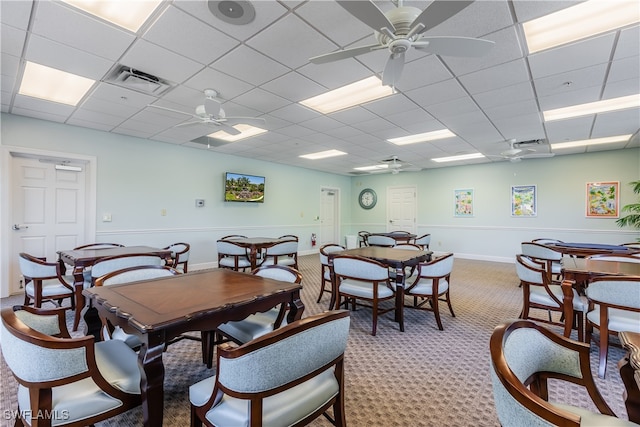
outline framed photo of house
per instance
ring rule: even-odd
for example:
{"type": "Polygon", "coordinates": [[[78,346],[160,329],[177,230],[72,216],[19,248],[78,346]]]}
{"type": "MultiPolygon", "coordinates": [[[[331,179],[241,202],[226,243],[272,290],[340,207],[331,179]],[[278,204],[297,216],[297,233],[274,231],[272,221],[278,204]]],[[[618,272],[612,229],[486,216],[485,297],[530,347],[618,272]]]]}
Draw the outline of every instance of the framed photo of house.
{"type": "Polygon", "coordinates": [[[537,196],[536,185],[520,185],[511,187],[511,217],[537,217],[537,196]]]}
{"type": "Polygon", "coordinates": [[[474,189],[454,189],[454,217],[473,217],[474,214],[473,209],[474,189]]]}
{"type": "Polygon", "coordinates": [[[618,218],[619,214],[619,181],[611,181],[609,182],[588,182],[586,185],[586,216],[594,218],[618,218]]]}

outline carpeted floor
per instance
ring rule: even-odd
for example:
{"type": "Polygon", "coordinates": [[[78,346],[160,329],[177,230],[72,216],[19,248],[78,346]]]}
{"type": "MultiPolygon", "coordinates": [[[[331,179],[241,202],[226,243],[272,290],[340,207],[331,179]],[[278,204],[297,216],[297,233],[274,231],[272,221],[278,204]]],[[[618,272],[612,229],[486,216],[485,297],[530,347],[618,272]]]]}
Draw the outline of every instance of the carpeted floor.
{"type": "MultiPolygon", "coordinates": [[[[353,427],[432,426],[499,426],[494,409],[489,373],[489,338],[494,327],[500,322],[518,317],[522,296],[513,264],[456,259],[453,268],[451,292],[455,318],[451,318],[445,306],[442,316],[444,332],[437,329],[432,313],[413,310],[405,310],[405,332],[401,333],[389,312],[379,320],[377,336],[371,337],[371,312],[367,308],[352,312],[351,334],[345,357],[346,400],[347,423],[353,427]]],[[[163,357],[166,369],[165,384],[164,426],[181,427],[189,424],[188,386],[214,373],[202,365],[199,343],[187,339],[171,346],[163,357]]],[[[301,256],[299,262],[304,286],[302,298],[305,305],[305,316],[325,310],[330,299],[327,293],[317,305],[320,282],[320,265],[317,255],[301,256]]],[[[605,399],[618,416],[626,419],[623,397],[623,386],[616,367],[617,362],[624,354],[622,349],[614,347],[610,349],[606,380],[595,378],[605,399]]],[[[549,390],[552,399],[596,410],[580,388],[552,383],[549,390]]],[[[0,399],[2,412],[16,408],[16,384],[2,359],[0,369],[0,399]]],[[[98,426],[137,426],[142,424],[142,411],[138,408],[102,423],[98,426]]],[[[2,307],[21,303],[22,296],[2,299],[2,307]]],[[[592,372],[597,371],[597,346],[592,344],[592,372]]],[[[329,422],[321,418],[313,422],[311,426],[329,426],[329,422]]],[[[1,427],[13,425],[13,421],[3,418],[1,427]]]]}

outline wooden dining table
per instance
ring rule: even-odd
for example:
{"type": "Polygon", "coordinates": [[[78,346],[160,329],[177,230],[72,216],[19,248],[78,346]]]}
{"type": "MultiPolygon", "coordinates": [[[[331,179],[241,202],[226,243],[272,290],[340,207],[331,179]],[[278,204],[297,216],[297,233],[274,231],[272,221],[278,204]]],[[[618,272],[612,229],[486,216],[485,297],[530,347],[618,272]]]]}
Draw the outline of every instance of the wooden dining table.
{"type": "MultiPolygon", "coordinates": [[[[328,255],[328,260],[330,267],[332,262],[332,258],[338,255],[348,255],[359,256],[377,261],[391,268],[395,269],[396,293],[396,300],[395,321],[399,323],[400,330],[404,333],[404,290],[405,268],[415,266],[422,262],[426,262],[431,261],[432,251],[401,249],[397,249],[390,247],[367,246],[363,247],[333,252],[328,255]]],[[[329,308],[332,309],[336,306],[337,284],[334,277],[332,277],[332,293],[329,308]]]]}
{"type": "Polygon", "coordinates": [[[280,238],[260,237],[232,237],[225,240],[231,241],[249,250],[249,259],[251,266],[251,270],[255,269],[257,266],[258,255],[262,250],[274,245],[287,241],[287,239],[280,238]]]}
{"type": "Polygon", "coordinates": [[[371,233],[368,235],[376,235],[381,236],[390,237],[396,241],[396,243],[408,243],[417,237],[417,235],[412,233],[398,232],[382,232],[380,233],[371,233]]]}
{"type": "Polygon", "coordinates": [[[123,246],[125,247],[92,248],[58,251],[58,261],[64,271],[65,264],[73,266],[74,287],[75,301],[76,305],[74,318],[73,331],[77,331],[79,323],[85,303],[85,299],[82,293],[84,286],[84,270],[93,265],[99,260],[107,257],[116,256],[138,254],[156,255],[161,257],[168,261],[171,259],[171,250],[146,246],[123,246]]]}
{"type": "Polygon", "coordinates": [[[564,256],[562,260],[562,272],[564,279],[575,281],[575,286],[579,293],[582,293],[589,283],[594,277],[609,275],[640,276],[640,263],[616,261],[603,261],[596,258],[579,258],[568,256],[564,256]]]}
{"type": "Polygon", "coordinates": [[[583,258],[591,255],[604,254],[629,254],[640,253],[640,249],[622,245],[603,244],[595,243],[573,243],[561,242],[555,243],[546,243],[545,245],[566,255],[583,258]]]}
{"type": "MultiPolygon", "coordinates": [[[[99,339],[102,326],[107,322],[114,326],[120,326],[125,332],[136,335],[142,343],[138,356],[141,377],[140,381],[144,426],[162,426],[164,398],[164,368],[162,356],[168,342],[186,332],[194,331],[209,332],[215,330],[222,323],[241,320],[254,313],[267,311],[281,304],[288,304],[287,322],[292,322],[301,318],[305,307],[300,298],[301,285],[261,277],[225,269],[208,269],[172,276],[117,285],[90,288],[82,291],[89,301],[84,317],[87,325],[87,333],[99,339]]],[[[203,350],[208,349],[209,353],[203,352],[203,360],[212,357],[213,345],[212,341],[203,344],[203,350]]],[[[202,337],[213,337],[210,332],[202,337]]]]}

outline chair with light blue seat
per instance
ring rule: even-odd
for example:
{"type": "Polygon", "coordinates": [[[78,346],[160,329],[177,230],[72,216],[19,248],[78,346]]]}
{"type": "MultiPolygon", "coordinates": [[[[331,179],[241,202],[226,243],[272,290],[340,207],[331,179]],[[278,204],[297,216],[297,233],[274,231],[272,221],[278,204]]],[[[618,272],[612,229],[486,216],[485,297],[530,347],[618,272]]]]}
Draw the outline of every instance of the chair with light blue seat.
{"type": "Polygon", "coordinates": [[[349,255],[335,255],[333,259],[333,267],[336,283],[336,307],[340,308],[343,303],[347,309],[350,303],[353,311],[358,306],[372,309],[372,336],[376,335],[378,319],[380,315],[393,311],[396,315],[396,319],[403,325],[403,319],[398,317],[402,313],[397,311],[398,307],[395,303],[390,307],[384,308],[381,303],[395,300],[396,295],[390,280],[388,267],[381,263],[364,257],[349,255]],[[358,303],[359,299],[366,303],[358,303]]]}
{"type": "Polygon", "coordinates": [[[98,278],[112,272],[128,268],[140,266],[162,266],[164,262],[163,258],[160,256],[141,253],[137,254],[135,253],[101,258],[91,267],[91,283],[87,284],[85,281],[85,287],[93,286],[98,278]]]}
{"type": "MultiPolygon", "coordinates": [[[[214,342],[218,343],[223,342],[225,337],[233,341],[238,344],[243,344],[281,327],[287,324],[285,316],[287,308],[285,304],[265,312],[255,313],[240,321],[232,321],[219,325],[216,331],[214,342]]],[[[302,274],[297,270],[291,267],[276,265],[264,265],[252,271],[253,275],[289,283],[301,283],[302,279],[302,274]]]]}
{"type": "Polygon", "coordinates": [[[569,339],[531,321],[518,320],[497,325],[490,339],[491,366],[490,371],[493,390],[493,398],[500,425],[512,427],[550,426],[594,426],[629,427],[637,425],[626,420],[617,418],[598,390],[591,372],[590,363],[590,348],[588,344],[569,339]],[[555,381],[567,381],[585,388],[599,413],[556,401],[549,401],[548,379],[555,381]]]}
{"type": "Polygon", "coordinates": [[[21,273],[24,279],[24,288],[25,294],[24,305],[28,305],[32,304],[38,308],[42,306],[43,302],[48,301],[59,307],[64,299],[70,298],[70,308],[74,309],[76,304],[73,284],[75,279],[70,275],[66,276],[62,274],[61,264],[58,262],[52,263],[46,262],[46,258],[39,258],[23,252],[19,254],[18,259],[21,273]]]}
{"type": "MultiPolygon", "coordinates": [[[[132,282],[171,276],[181,273],[172,267],[157,265],[141,265],[113,271],[95,279],[94,287],[106,286],[129,283],[132,282]]],[[[108,325],[103,325],[102,334],[102,339],[118,339],[123,341],[130,347],[135,350],[139,349],[142,343],[136,335],[126,333],[118,326],[108,325]]]]}
{"type": "Polygon", "coordinates": [[[550,283],[554,281],[558,282],[562,280],[562,253],[540,243],[532,242],[521,242],[521,253],[527,256],[543,263],[547,272],[550,283]]]}
{"type": "Polygon", "coordinates": [[[302,426],[323,415],[335,426],[346,426],[344,378],[344,355],[349,335],[350,317],[346,310],[327,312],[299,320],[238,347],[226,343],[218,347],[216,359],[216,375],[198,382],[188,389],[191,409],[191,426],[198,427],[204,424],[210,426],[302,426]],[[333,418],[326,412],[332,408],[333,418]]]}
{"type": "Polygon", "coordinates": [[[246,269],[251,267],[251,263],[247,249],[247,248],[231,240],[223,240],[221,239],[216,242],[218,261],[218,268],[224,268],[231,269],[235,271],[245,271],[246,269]]]}
{"type": "Polygon", "coordinates": [[[289,266],[298,269],[298,241],[293,239],[278,243],[266,248],[264,252],[264,259],[261,265],[278,265],[289,266]]]}
{"type": "Polygon", "coordinates": [[[570,286],[564,286],[551,282],[544,262],[519,254],[516,258],[516,270],[523,292],[523,307],[519,317],[558,326],[563,326],[567,337],[572,327],[578,328],[578,339],[582,342],[584,331],[584,315],[587,309],[587,303],[584,297],[580,296],[576,290],[570,286]],[[548,320],[531,314],[531,309],[538,309],[548,311],[548,320]],[[559,321],[553,320],[551,312],[562,313],[559,321]],[[572,307],[564,307],[564,299],[572,301],[572,307]],[[567,320],[567,308],[570,312],[567,320]]]}
{"type": "Polygon", "coordinates": [[[320,292],[317,301],[319,303],[324,293],[327,292],[331,294],[333,292],[332,283],[332,276],[330,267],[329,262],[329,254],[335,252],[344,251],[345,247],[341,245],[337,244],[327,244],[320,247],[319,252],[320,261],[321,267],[321,283],[320,292]],[[329,284],[329,288],[326,287],[327,283],[329,284]]]}
{"type": "Polygon", "coordinates": [[[588,310],[586,316],[586,332],[585,341],[590,344],[594,328],[599,330],[599,361],[598,374],[600,378],[605,378],[609,341],[609,335],[617,336],[620,331],[628,331],[640,333],[640,277],[634,276],[601,276],[592,279],[585,291],[588,301],[588,310]]]}
{"type": "Polygon", "coordinates": [[[413,243],[419,246],[424,250],[428,250],[431,240],[431,234],[425,234],[414,239],[413,243]]]}
{"type": "Polygon", "coordinates": [[[68,426],[91,425],[127,411],[141,404],[140,383],[140,372],[136,353],[123,342],[117,340],[94,342],[93,336],[70,338],[66,326],[64,310],[46,310],[27,307],[15,307],[2,309],[2,351],[4,359],[18,382],[17,403],[20,416],[16,417],[16,425],[40,425],[68,426]]]}
{"type": "Polygon", "coordinates": [[[171,250],[171,258],[165,264],[169,266],[180,270],[184,273],[188,273],[188,264],[190,253],[190,244],[181,242],[177,243],[174,243],[162,249],[171,250]]]}
{"type": "Polygon", "coordinates": [[[368,247],[369,246],[390,247],[394,247],[396,244],[396,240],[391,237],[387,236],[374,234],[370,234],[367,238],[368,247]]]}
{"type": "Polygon", "coordinates": [[[453,253],[449,253],[425,263],[419,263],[416,272],[405,280],[404,295],[413,298],[413,304],[405,306],[412,308],[422,310],[433,311],[439,331],[443,329],[439,308],[439,302],[446,302],[452,317],[455,317],[451,302],[450,295],[451,275],[454,259],[453,253]]]}

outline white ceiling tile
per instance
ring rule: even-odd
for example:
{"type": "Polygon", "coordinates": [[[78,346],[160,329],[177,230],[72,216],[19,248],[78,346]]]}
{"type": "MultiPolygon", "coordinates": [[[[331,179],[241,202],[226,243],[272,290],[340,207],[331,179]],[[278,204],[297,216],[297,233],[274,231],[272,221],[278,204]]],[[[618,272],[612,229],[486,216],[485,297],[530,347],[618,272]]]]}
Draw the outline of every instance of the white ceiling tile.
{"type": "MultiPolygon", "coordinates": [[[[0,36],[1,47],[3,54],[5,54],[19,57],[22,53],[26,38],[26,32],[20,29],[7,25],[2,25],[0,36]]],[[[0,2],[2,4],[7,2],[0,2]]]]}
{"type": "Polygon", "coordinates": [[[290,104],[291,102],[279,96],[273,94],[262,89],[256,88],[235,98],[234,101],[261,112],[266,113],[276,110],[290,104]]]}
{"type": "Polygon", "coordinates": [[[288,68],[251,48],[242,45],[211,64],[211,68],[233,76],[255,85],[259,85],[274,79],[290,71],[288,68]]]}
{"type": "Polygon", "coordinates": [[[608,64],[599,64],[594,66],[573,70],[567,72],[555,74],[534,80],[534,86],[538,97],[561,95],[570,92],[594,86],[594,82],[604,82],[608,67],[608,64]]]}
{"type": "Polygon", "coordinates": [[[467,96],[466,91],[462,88],[457,80],[452,79],[451,79],[406,92],[404,94],[414,101],[421,107],[426,108],[427,106],[467,96]]]}
{"type": "Polygon", "coordinates": [[[541,118],[538,113],[526,115],[518,116],[495,120],[494,124],[500,133],[508,138],[514,138],[521,140],[536,139],[545,134],[541,118]]]}
{"type": "Polygon", "coordinates": [[[505,0],[493,0],[473,3],[457,14],[435,27],[431,30],[427,30],[424,35],[477,37],[488,38],[484,36],[502,29],[513,24],[509,7],[509,2],[505,0]]]}
{"type": "Polygon", "coordinates": [[[591,137],[595,138],[608,136],[630,134],[635,134],[640,128],[640,108],[634,108],[620,111],[598,114],[596,117],[591,137]]]}
{"type": "Polygon", "coordinates": [[[136,69],[176,83],[181,83],[192,76],[203,68],[201,64],[144,40],[139,40],[134,43],[130,49],[122,58],[120,62],[124,65],[132,67],[136,69]]]}
{"type": "Polygon", "coordinates": [[[218,93],[218,97],[225,100],[231,100],[237,96],[248,91],[253,88],[253,85],[214,69],[207,67],[199,72],[191,78],[185,82],[185,86],[201,91],[208,88],[212,88],[218,93]]]}
{"type": "Polygon", "coordinates": [[[431,114],[435,118],[441,120],[446,117],[478,111],[478,108],[475,102],[468,98],[458,98],[453,100],[431,105],[425,108],[429,114],[431,114]]]}
{"type": "Polygon", "coordinates": [[[297,72],[322,85],[329,89],[333,89],[370,77],[373,72],[354,59],[346,59],[340,61],[323,64],[314,64],[310,63],[298,69],[297,72]]]}
{"type": "Polygon", "coordinates": [[[300,7],[295,12],[308,22],[312,22],[314,27],[335,43],[339,47],[343,47],[370,34],[374,31],[358,20],[354,20],[352,15],[343,8],[337,2],[319,1],[311,1],[305,3],[300,7]]]}
{"type": "Polygon", "coordinates": [[[547,132],[547,136],[549,143],[554,143],[587,139],[590,137],[590,131],[594,121],[594,116],[589,116],[587,117],[580,117],[572,119],[549,122],[545,123],[545,127],[547,132]]]}
{"type": "Polygon", "coordinates": [[[313,118],[319,117],[319,113],[312,110],[299,104],[291,104],[271,112],[270,111],[270,115],[292,122],[299,122],[309,120],[313,118]]]}
{"type": "Polygon", "coordinates": [[[327,116],[319,116],[319,117],[309,120],[300,123],[300,125],[319,132],[322,132],[342,125],[341,123],[327,116]]]}
{"type": "Polygon", "coordinates": [[[638,56],[640,53],[640,43],[638,42],[640,39],[640,24],[626,29],[621,30],[616,46],[614,59],[616,60],[631,56],[638,56]]]}
{"type": "Polygon", "coordinates": [[[31,10],[34,2],[30,0],[23,0],[19,1],[0,1],[0,22],[1,22],[23,30],[27,30],[30,18],[31,10]]]}
{"type": "Polygon", "coordinates": [[[538,97],[538,102],[542,111],[543,111],[591,102],[600,100],[601,86],[594,86],[590,87],[586,87],[575,90],[567,91],[548,96],[538,97]]]}
{"type": "Polygon", "coordinates": [[[102,112],[98,112],[82,108],[80,108],[75,111],[71,117],[80,120],[106,125],[110,125],[114,128],[124,121],[123,118],[124,117],[108,114],[103,111],[102,112]]]}
{"type": "Polygon", "coordinates": [[[620,97],[635,94],[640,94],[640,78],[632,78],[632,79],[617,81],[606,85],[602,98],[605,99],[620,97]]]}
{"type": "Polygon", "coordinates": [[[520,59],[512,61],[465,75],[458,78],[462,84],[469,93],[474,94],[489,91],[523,82],[530,80],[528,68],[524,59],[520,59]]]}
{"type": "Polygon", "coordinates": [[[47,101],[45,100],[22,95],[16,93],[14,104],[16,108],[40,112],[63,117],[67,117],[74,111],[75,107],[73,106],[47,101]]]}
{"type": "Polygon", "coordinates": [[[577,4],[577,0],[553,1],[525,0],[520,0],[512,3],[517,17],[520,22],[526,22],[557,11],[577,4]]]}
{"type": "Polygon", "coordinates": [[[289,100],[292,102],[297,102],[320,94],[326,92],[326,88],[318,84],[296,72],[292,71],[265,84],[262,87],[272,93],[276,94],[289,100]]]}
{"type": "Polygon", "coordinates": [[[91,94],[93,98],[101,99],[115,103],[120,103],[126,106],[141,108],[154,101],[155,97],[108,83],[99,83],[91,94]]]}
{"type": "Polygon", "coordinates": [[[625,80],[635,79],[636,81],[640,81],[640,56],[633,56],[611,62],[612,64],[607,79],[607,83],[615,82],[625,80]]]}
{"type": "Polygon", "coordinates": [[[405,64],[400,82],[396,86],[397,89],[403,92],[436,83],[441,81],[448,80],[454,77],[449,70],[445,67],[440,59],[435,55],[429,55],[405,64]]]}
{"type": "Polygon", "coordinates": [[[140,110],[140,107],[129,106],[121,102],[117,103],[111,102],[97,98],[91,97],[84,102],[80,107],[81,109],[86,110],[105,113],[104,114],[116,116],[122,118],[127,118],[136,113],[140,110]]]}
{"type": "Polygon", "coordinates": [[[112,130],[113,126],[109,124],[100,123],[96,123],[91,121],[74,118],[73,117],[65,122],[70,125],[99,130],[108,132],[112,130]]]}
{"type": "Polygon", "coordinates": [[[509,103],[505,103],[495,107],[489,108],[483,108],[486,115],[491,119],[501,118],[500,119],[528,114],[536,113],[538,110],[538,106],[536,100],[532,98],[529,99],[519,100],[513,100],[517,102],[509,103]]]}
{"type": "Polygon", "coordinates": [[[512,104],[516,102],[528,100],[535,100],[535,96],[531,82],[527,81],[525,82],[493,90],[476,94],[472,97],[482,109],[489,109],[506,105],[512,104]]]}
{"type": "Polygon", "coordinates": [[[66,6],[62,3],[47,1],[39,1],[36,15],[33,25],[33,33],[94,55],[113,60],[117,60],[135,40],[135,36],[129,32],[82,13],[70,6],[66,6]],[[90,34],[90,37],[79,37],[78,34],[90,34]]]}
{"type": "Polygon", "coordinates": [[[45,111],[38,110],[27,108],[22,108],[19,103],[15,103],[11,110],[11,113],[35,118],[49,121],[62,123],[65,122],[68,116],[56,114],[45,111]]]}
{"type": "Polygon", "coordinates": [[[20,57],[2,53],[0,60],[0,68],[3,80],[6,79],[14,79],[18,76],[18,72],[20,63],[20,57]]]}
{"type": "Polygon", "coordinates": [[[162,46],[193,60],[206,65],[218,58],[238,45],[238,41],[221,32],[175,7],[169,6],[151,28],[144,34],[143,38],[149,41],[162,46]]]}

